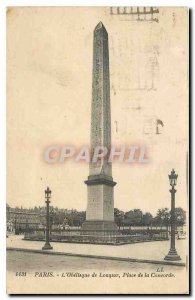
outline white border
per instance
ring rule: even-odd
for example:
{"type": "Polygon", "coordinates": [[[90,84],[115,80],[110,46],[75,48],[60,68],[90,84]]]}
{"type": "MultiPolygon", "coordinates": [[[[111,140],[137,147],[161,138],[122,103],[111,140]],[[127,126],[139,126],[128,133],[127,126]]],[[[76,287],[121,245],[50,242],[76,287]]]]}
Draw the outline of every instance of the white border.
{"type": "MultiPolygon", "coordinates": [[[[5,232],[6,216],[5,218],[6,198],[6,7],[11,6],[183,6],[188,7],[194,10],[195,5],[195,1],[189,0],[185,1],[177,0],[173,1],[169,0],[150,1],[120,0],[98,0],[94,1],[92,0],[5,0],[0,1],[0,66],[1,70],[0,85],[0,133],[0,194],[0,225],[0,264],[1,268],[0,275],[0,293],[1,299],[5,299],[8,297],[5,293],[6,289],[6,267],[5,242],[6,244],[5,232]]],[[[193,108],[193,115],[194,117],[195,105],[192,106],[193,99],[191,99],[191,108],[193,108]]],[[[192,141],[194,141],[195,133],[192,129],[192,141]]],[[[192,40],[194,40],[194,31],[192,27],[192,40]]],[[[194,212],[195,205],[193,205],[193,213],[191,213],[191,219],[193,219],[192,215],[194,212]]],[[[195,180],[193,177],[192,186],[195,186],[195,180]]],[[[192,86],[195,85],[194,78],[192,78],[192,86]]],[[[191,196],[191,208],[193,203],[192,194],[191,196]]],[[[142,297],[137,297],[131,296],[131,298],[137,299],[142,297]]],[[[190,67],[194,70],[194,62],[190,67]]],[[[194,286],[194,278],[191,286],[194,286]]],[[[23,299],[27,299],[26,295],[23,299]]],[[[41,298],[39,295],[37,298],[41,298]]],[[[14,155],[14,148],[13,153],[14,155]]]]}

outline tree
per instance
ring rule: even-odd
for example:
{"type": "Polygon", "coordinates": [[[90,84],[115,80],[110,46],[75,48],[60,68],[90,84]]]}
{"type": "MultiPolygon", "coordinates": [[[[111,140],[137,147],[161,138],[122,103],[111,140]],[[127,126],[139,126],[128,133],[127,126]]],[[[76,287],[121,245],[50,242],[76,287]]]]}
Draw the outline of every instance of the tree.
{"type": "Polygon", "coordinates": [[[156,217],[156,224],[160,225],[162,229],[162,226],[168,226],[170,221],[170,213],[168,208],[161,208],[163,209],[158,209],[156,217]]]}
{"type": "Polygon", "coordinates": [[[147,226],[151,225],[153,217],[151,213],[147,212],[144,214],[143,213],[142,224],[146,226],[147,226]]]}
{"type": "Polygon", "coordinates": [[[137,225],[142,225],[142,220],[143,214],[141,210],[139,209],[135,209],[130,211],[129,211],[125,213],[125,222],[131,226],[132,225],[139,226],[137,225]]]}
{"type": "Polygon", "coordinates": [[[114,208],[114,219],[116,223],[120,228],[124,222],[124,212],[116,208],[114,208]]]}
{"type": "Polygon", "coordinates": [[[175,209],[175,217],[176,225],[179,226],[183,226],[186,222],[186,211],[185,211],[180,207],[176,208],[175,209]]]}

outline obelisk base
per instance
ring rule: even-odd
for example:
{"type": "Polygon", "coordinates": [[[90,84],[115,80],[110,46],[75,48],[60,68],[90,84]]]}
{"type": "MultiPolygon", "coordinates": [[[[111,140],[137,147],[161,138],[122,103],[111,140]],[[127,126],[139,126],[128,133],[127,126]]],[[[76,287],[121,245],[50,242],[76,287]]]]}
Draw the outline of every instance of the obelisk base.
{"type": "Polygon", "coordinates": [[[118,244],[118,237],[120,233],[117,226],[114,222],[115,221],[92,220],[86,220],[83,224],[81,230],[81,236],[84,238],[82,239],[93,244],[118,244]]]}
{"type": "Polygon", "coordinates": [[[112,221],[91,220],[87,221],[87,220],[83,223],[81,231],[82,230],[85,231],[85,230],[101,232],[99,231],[116,231],[117,233],[118,229],[118,228],[116,224],[112,221]]]}
{"type": "Polygon", "coordinates": [[[86,221],[83,223],[82,228],[83,231],[90,231],[92,234],[92,230],[96,235],[96,232],[105,234],[106,231],[109,236],[109,232],[112,234],[118,231],[118,228],[114,221],[114,208],[113,193],[113,189],[116,184],[111,176],[108,176],[104,174],[99,174],[95,175],[91,175],[87,177],[89,178],[84,182],[88,187],[88,205],[86,215],[86,221]]]}

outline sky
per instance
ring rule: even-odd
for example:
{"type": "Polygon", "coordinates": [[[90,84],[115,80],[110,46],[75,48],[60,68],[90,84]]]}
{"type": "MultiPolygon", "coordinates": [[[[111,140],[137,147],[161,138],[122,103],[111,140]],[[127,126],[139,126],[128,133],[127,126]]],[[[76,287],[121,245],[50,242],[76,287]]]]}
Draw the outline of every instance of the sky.
{"type": "Polygon", "coordinates": [[[188,11],[184,8],[160,8],[157,17],[159,22],[138,21],[132,20],[131,16],[111,15],[109,7],[97,8],[37,7],[27,8],[8,8],[7,15],[7,203],[11,206],[31,207],[44,205],[44,190],[48,185],[52,191],[52,205],[62,208],[73,208],[85,211],[87,204],[87,188],[84,182],[89,174],[89,167],[87,163],[76,163],[71,160],[64,163],[48,164],[44,159],[44,151],[50,145],[71,145],[78,149],[90,143],[90,113],[92,94],[93,29],[101,20],[107,29],[109,40],[111,99],[112,144],[118,146],[124,145],[129,146],[137,145],[146,146],[149,164],[128,164],[114,162],[112,168],[113,178],[117,183],[114,189],[115,207],[126,211],[137,208],[154,213],[161,207],[170,207],[170,198],[168,177],[173,167],[178,174],[176,205],[187,209],[188,204],[187,189],[188,116],[188,11]],[[162,120],[164,126],[159,126],[160,134],[156,134],[156,119],[162,120]]]}

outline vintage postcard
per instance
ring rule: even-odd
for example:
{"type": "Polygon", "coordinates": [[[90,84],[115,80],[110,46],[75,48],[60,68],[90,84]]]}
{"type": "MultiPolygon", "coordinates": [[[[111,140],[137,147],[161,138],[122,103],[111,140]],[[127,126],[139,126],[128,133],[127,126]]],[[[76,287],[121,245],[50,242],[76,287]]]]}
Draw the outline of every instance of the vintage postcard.
{"type": "Polygon", "coordinates": [[[7,294],[189,294],[189,198],[188,194],[189,132],[189,9],[184,7],[7,7],[7,199],[6,206],[7,294]]]}

